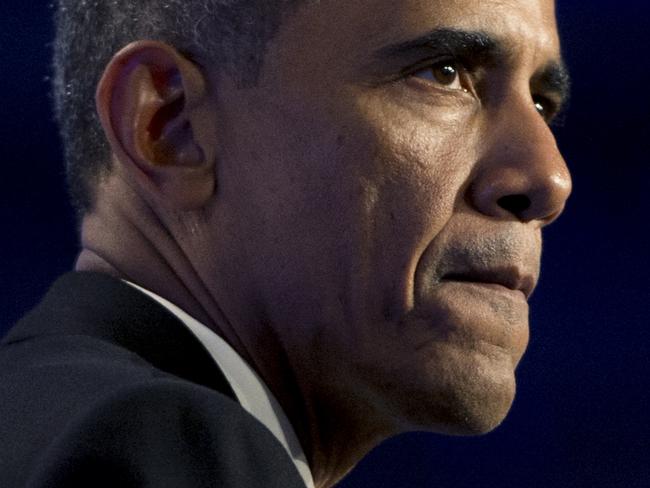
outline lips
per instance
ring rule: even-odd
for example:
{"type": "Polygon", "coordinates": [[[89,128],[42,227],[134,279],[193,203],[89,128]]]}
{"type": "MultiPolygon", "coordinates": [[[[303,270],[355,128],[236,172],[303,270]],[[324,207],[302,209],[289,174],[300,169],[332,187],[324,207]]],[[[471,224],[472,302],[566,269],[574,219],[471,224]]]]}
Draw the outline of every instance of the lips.
{"type": "Polygon", "coordinates": [[[447,273],[441,278],[440,282],[461,282],[500,285],[514,291],[521,291],[528,300],[535,286],[535,278],[531,275],[523,273],[516,267],[506,267],[504,268],[480,269],[465,270],[447,273]]]}

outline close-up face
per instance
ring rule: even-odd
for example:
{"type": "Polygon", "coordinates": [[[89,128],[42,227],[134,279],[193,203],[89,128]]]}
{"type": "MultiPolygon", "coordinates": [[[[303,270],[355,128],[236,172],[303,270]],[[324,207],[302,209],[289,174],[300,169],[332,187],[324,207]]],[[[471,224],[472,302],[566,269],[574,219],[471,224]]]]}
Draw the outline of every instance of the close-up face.
{"type": "Polygon", "coordinates": [[[348,402],[361,411],[370,405],[385,411],[400,428],[475,434],[493,429],[506,415],[515,394],[515,370],[528,343],[528,298],[539,277],[542,228],[559,216],[571,190],[571,179],[548,124],[563,100],[565,84],[552,0],[368,0],[349,2],[327,0],[308,4],[287,18],[267,51],[258,86],[239,90],[224,78],[216,86],[218,194],[211,212],[215,256],[228,256],[202,268],[203,279],[224,297],[224,312],[232,321],[264,325],[263,337],[281,347],[309,398],[325,407],[348,402]]]}

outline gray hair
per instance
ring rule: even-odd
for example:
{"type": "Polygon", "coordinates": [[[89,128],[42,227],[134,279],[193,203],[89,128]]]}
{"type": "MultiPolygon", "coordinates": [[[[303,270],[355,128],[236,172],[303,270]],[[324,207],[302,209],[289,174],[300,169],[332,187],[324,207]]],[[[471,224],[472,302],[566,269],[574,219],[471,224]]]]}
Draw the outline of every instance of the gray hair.
{"type": "Polygon", "coordinates": [[[71,202],[79,217],[93,208],[95,189],[99,179],[111,166],[111,153],[95,109],[94,98],[96,87],[107,64],[115,53],[134,40],[143,39],[157,40],[168,43],[192,59],[208,60],[236,81],[241,88],[255,86],[263,64],[266,46],[280,28],[284,15],[300,4],[301,0],[59,0],[55,16],[56,33],[53,58],[53,93],[55,113],[59,126],[65,155],[67,184],[71,202]]]}

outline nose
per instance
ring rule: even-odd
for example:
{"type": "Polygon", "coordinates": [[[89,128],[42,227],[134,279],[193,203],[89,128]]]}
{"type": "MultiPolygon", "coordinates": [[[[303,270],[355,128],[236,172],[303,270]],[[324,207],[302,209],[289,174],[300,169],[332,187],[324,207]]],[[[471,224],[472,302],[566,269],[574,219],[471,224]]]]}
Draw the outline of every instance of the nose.
{"type": "Polygon", "coordinates": [[[504,219],[517,219],[522,222],[537,221],[541,227],[549,224],[561,214],[573,187],[569,171],[557,145],[555,138],[547,124],[537,111],[530,100],[513,100],[504,104],[486,127],[485,151],[477,167],[468,195],[474,207],[482,213],[493,218],[504,219]]]}

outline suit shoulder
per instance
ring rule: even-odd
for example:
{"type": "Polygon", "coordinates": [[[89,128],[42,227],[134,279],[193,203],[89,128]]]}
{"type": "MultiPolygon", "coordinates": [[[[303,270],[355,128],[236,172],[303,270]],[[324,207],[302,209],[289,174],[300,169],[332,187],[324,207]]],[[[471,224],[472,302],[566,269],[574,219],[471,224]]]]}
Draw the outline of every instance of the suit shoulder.
{"type": "Polygon", "coordinates": [[[68,422],[56,437],[36,459],[29,472],[33,473],[27,485],[35,487],[92,486],[162,486],[189,487],[213,486],[236,487],[258,486],[279,487],[302,487],[294,466],[284,450],[267,430],[230,398],[201,386],[175,379],[159,378],[141,383],[126,385],[99,398],[68,422]]]}

